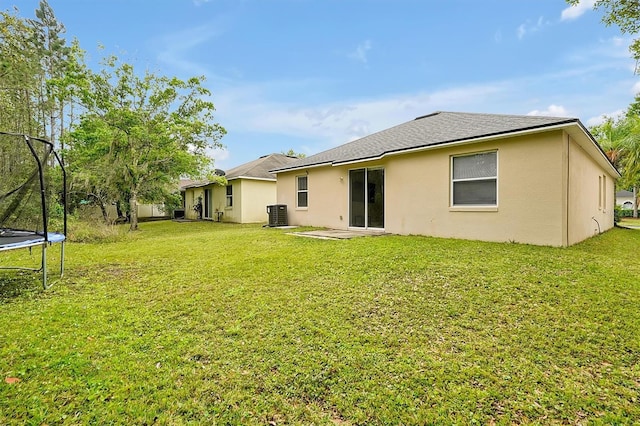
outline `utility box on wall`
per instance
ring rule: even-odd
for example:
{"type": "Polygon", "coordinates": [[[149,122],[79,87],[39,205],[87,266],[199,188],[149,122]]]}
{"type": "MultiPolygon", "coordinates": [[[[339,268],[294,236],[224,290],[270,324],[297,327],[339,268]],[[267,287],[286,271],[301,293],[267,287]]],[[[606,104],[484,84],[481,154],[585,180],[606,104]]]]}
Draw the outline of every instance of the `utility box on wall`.
{"type": "Polygon", "coordinates": [[[280,204],[278,205],[271,205],[267,206],[267,211],[269,219],[268,226],[272,227],[281,226],[288,226],[287,215],[287,206],[280,204]]]}

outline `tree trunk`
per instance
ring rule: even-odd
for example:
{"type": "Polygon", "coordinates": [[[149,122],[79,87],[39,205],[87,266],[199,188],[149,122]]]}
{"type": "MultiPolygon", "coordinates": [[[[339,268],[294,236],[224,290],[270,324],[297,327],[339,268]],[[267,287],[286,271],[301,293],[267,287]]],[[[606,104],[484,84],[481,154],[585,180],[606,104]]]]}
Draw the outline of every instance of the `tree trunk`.
{"type": "Polygon", "coordinates": [[[129,201],[130,207],[130,231],[136,231],[138,228],[138,223],[137,200],[137,192],[132,189],[129,201]]]}
{"type": "Polygon", "coordinates": [[[109,224],[109,219],[107,210],[103,202],[101,201],[99,201],[99,205],[103,216],[103,218],[106,224],[109,224]]]}
{"type": "Polygon", "coordinates": [[[633,206],[633,218],[638,218],[638,190],[637,186],[634,186],[633,189],[633,201],[634,199],[633,206]]]}

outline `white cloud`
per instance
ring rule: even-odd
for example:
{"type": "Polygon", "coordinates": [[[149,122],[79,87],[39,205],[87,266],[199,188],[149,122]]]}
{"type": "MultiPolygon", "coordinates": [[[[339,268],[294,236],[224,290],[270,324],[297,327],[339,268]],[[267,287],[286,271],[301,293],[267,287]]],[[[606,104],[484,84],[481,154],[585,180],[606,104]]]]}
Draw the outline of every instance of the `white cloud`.
{"type": "Polygon", "coordinates": [[[582,0],[576,5],[570,6],[564,9],[561,13],[561,21],[573,20],[578,18],[588,11],[588,10],[592,9],[595,4],[596,0],[582,0]]]}
{"type": "Polygon", "coordinates": [[[216,168],[225,170],[225,169],[229,168],[229,161],[231,158],[231,152],[225,147],[221,148],[207,149],[206,153],[208,157],[213,158],[214,162],[213,166],[216,168]]]}
{"type": "Polygon", "coordinates": [[[633,86],[632,89],[632,93],[634,96],[638,94],[640,94],[640,82],[636,82],[633,86]]]}
{"type": "Polygon", "coordinates": [[[564,106],[552,104],[545,110],[535,110],[531,111],[526,115],[535,116],[540,116],[561,117],[566,117],[570,116],[570,115],[564,106]]]}
{"type": "Polygon", "coordinates": [[[372,44],[370,40],[365,40],[364,42],[359,44],[355,50],[349,54],[348,57],[364,64],[368,63],[367,53],[372,49],[372,44]]]}
{"type": "Polygon", "coordinates": [[[612,112],[604,113],[594,117],[588,119],[585,124],[589,127],[599,125],[603,123],[608,119],[617,119],[622,117],[625,113],[625,109],[619,109],[612,112]]]}
{"type": "MultiPolygon", "coordinates": [[[[214,92],[213,100],[217,108],[216,118],[229,132],[227,157],[214,156],[219,163],[250,161],[241,157],[251,151],[251,144],[257,145],[261,155],[270,150],[280,151],[291,148],[309,155],[376,132],[438,110],[472,112],[578,117],[589,125],[600,116],[602,111],[615,111],[633,101],[630,91],[638,79],[624,67],[632,60],[617,47],[618,41],[612,39],[601,41],[588,49],[582,49],[567,62],[567,67],[553,73],[532,75],[497,81],[481,81],[477,83],[446,87],[430,86],[419,92],[394,94],[378,97],[342,99],[338,97],[325,102],[307,103],[282,100],[299,99],[289,94],[322,90],[323,85],[334,83],[315,79],[269,81],[237,84],[223,83],[214,92]]],[[[640,84],[633,89],[640,89],[640,84]]]]}
{"type": "Polygon", "coordinates": [[[185,30],[167,34],[154,42],[160,47],[157,57],[158,62],[169,66],[175,69],[182,71],[190,77],[194,75],[205,75],[208,70],[197,63],[187,58],[190,52],[195,49],[224,33],[225,27],[222,20],[217,20],[208,24],[189,28],[185,30]]]}
{"type": "Polygon", "coordinates": [[[516,31],[518,39],[523,39],[525,35],[534,33],[539,31],[550,24],[550,22],[546,20],[541,15],[536,22],[532,24],[528,21],[522,24],[518,27],[516,31]]]}
{"type": "Polygon", "coordinates": [[[256,88],[253,94],[244,87],[241,95],[232,89],[226,92],[218,92],[217,99],[218,111],[224,111],[224,117],[218,117],[228,129],[237,128],[248,132],[260,134],[281,135],[320,145],[310,150],[315,152],[353,140],[437,110],[449,110],[487,112],[486,104],[502,94],[511,92],[510,88],[497,84],[483,84],[476,86],[472,85],[413,94],[398,94],[393,96],[367,99],[354,99],[314,105],[297,105],[270,101],[263,98],[264,90],[256,88]]]}

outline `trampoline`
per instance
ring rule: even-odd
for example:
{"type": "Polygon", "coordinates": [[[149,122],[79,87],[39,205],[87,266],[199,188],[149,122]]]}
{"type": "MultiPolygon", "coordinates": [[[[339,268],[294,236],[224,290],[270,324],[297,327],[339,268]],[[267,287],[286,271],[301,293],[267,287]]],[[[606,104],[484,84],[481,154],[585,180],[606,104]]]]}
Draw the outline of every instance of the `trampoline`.
{"type": "Polygon", "coordinates": [[[0,252],[21,249],[28,249],[30,253],[34,247],[41,247],[40,267],[10,266],[0,266],[0,269],[9,269],[28,270],[42,273],[42,284],[45,289],[49,288],[47,277],[47,248],[55,243],[60,243],[60,277],[64,272],[64,245],[67,233],[66,174],[63,164],[51,143],[43,139],[21,134],[0,132],[0,252]],[[50,229],[49,213],[51,208],[55,208],[59,216],[57,223],[59,230],[50,229]]]}

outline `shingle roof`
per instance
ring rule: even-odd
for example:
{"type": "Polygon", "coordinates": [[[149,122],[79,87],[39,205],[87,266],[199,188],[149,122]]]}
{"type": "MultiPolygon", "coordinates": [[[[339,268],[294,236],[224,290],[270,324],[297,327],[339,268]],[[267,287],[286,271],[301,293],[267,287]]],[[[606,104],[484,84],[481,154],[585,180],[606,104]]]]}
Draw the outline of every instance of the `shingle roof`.
{"type": "Polygon", "coordinates": [[[266,155],[252,161],[233,168],[227,171],[226,172],[225,176],[228,180],[241,177],[243,178],[264,179],[275,180],[276,176],[269,171],[272,170],[284,167],[298,160],[298,158],[276,153],[266,155]]]}
{"type": "Polygon", "coordinates": [[[448,112],[436,112],[396,126],[311,156],[293,162],[272,171],[277,172],[324,164],[334,164],[378,158],[386,154],[395,153],[416,149],[461,141],[507,134],[559,125],[580,122],[575,118],[488,114],[448,112]]]}
{"type": "Polygon", "coordinates": [[[632,191],[624,190],[620,190],[615,193],[616,197],[631,197],[633,196],[633,192],[632,191]]]}
{"type": "MultiPolygon", "coordinates": [[[[224,177],[228,180],[241,178],[256,179],[276,180],[276,175],[270,172],[270,170],[283,167],[296,161],[299,158],[277,153],[273,153],[261,157],[257,159],[230,169],[224,173],[224,177]]],[[[210,185],[213,182],[206,180],[202,181],[195,181],[181,186],[181,190],[206,186],[210,185]]],[[[219,169],[216,169],[216,174],[218,174],[219,169]]],[[[219,172],[222,176],[222,171],[219,172]]]]}

